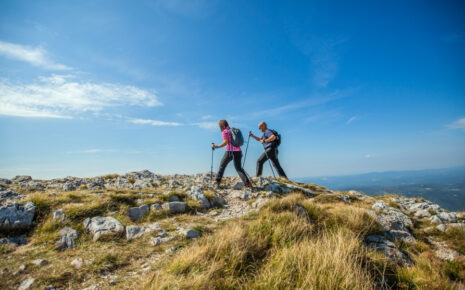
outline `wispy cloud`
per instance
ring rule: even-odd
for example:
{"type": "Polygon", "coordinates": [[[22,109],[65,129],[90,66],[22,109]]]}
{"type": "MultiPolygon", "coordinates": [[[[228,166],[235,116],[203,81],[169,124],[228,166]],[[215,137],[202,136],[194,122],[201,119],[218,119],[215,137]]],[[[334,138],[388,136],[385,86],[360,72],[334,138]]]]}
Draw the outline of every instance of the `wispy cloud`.
{"type": "Polygon", "coordinates": [[[131,119],[127,121],[134,124],[150,125],[155,126],[180,126],[184,125],[184,124],[177,122],[169,122],[157,120],[145,119],[131,119]]]}
{"type": "Polygon", "coordinates": [[[182,126],[195,126],[204,129],[210,130],[217,129],[218,127],[218,123],[216,122],[209,122],[205,121],[199,122],[187,122],[183,123],[181,122],[165,121],[149,119],[128,119],[127,121],[134,124],[144,125],[159,126],[175,126],[173,127],[182,126]]]}
{"type": "Polygon", "coordinates": [[[71,118],[76,114],[87,112],[99,112],[109,107],[128,106],[144,106],[153,107],[162,105],[155,92],[152,92],[132,86],[109,83],[97,83],[76,81],[72,75],[53,75],[46,77],[39,77],[39,80],[31,83],[13,83],[5,79],[0,79],[0,115],[5,115],[25,117],[66,118],[71,118]]]}
{"type": "Polygon", "coordinates": [[[451,123],[446,125],[447,128],[452,129],[461,129],[465,130],[465,118],[461,118],[451,123]]]}
{"type": "Polygon", "coordinates": [[[334,90],[333,92],[326,94],[313,96],[297,102],[290,103],[286,105],[254,112],[248,116],[241,116],[241,119],[254,119],[266,117],[270,116],[274,116],[301,109],[325,104],[332,101],[343,98],[350,94],[352,90],[334,90]]]}
{"type": "Polygon", "coordinates": [[[348,125],[354,121],[360,118],[357,116],[353,116],[346,121],[346,125],[348,125]]]}
{"type": "Polygon", "coordinates": [[[368,159],[372,158],[375,156],[372,154],[366,154],[364,157],[368,159]]]}
{"type": "Polygon", "coordinates": [[[210,130],[218,129],[218,123],[216,122],[199,122],[197,123],[193,123],[190,125],[198,126],[200,128],[210,130]]]}
{"type": "Polygon", "coordinates": [[[50,70],[70,70],[71,68],[65,65],[53,62],[50,58],[48,54],[43,48],[39,47],[35,47],[35,48],[3,41],[0,41],[0,54],[9,58],[18,60],[23,61],[35,66],[50,70]]]}

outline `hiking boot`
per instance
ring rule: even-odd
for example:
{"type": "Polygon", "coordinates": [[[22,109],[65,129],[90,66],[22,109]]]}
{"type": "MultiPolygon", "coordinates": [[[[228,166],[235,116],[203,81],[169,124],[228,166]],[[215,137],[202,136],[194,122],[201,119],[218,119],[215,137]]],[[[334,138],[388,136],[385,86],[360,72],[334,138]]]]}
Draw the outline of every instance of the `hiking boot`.
{"type": "Polygon", "coordinates": [[[253,184],[249,183],[243,186],[243,190],[248,189],[248,188],[252,189],[252,185],[253,184]]]}

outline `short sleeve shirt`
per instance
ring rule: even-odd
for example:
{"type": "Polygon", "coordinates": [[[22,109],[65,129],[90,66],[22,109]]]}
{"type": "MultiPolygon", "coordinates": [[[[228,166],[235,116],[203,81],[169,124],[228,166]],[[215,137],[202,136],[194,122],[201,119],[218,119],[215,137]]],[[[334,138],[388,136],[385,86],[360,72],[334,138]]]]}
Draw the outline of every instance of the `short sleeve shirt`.
{"type": "Polygon", "coordinates": [[[222,136],[223,140],[228,140],[229,142],[226,147],[226,151],[241,151],[241,148],[239,147],[233,146],[231,142],[231,138],[230,127],[227,127],[226,129],[222,131],[222,136]]]}
{"type": "MultiPolygon", "coordinates": [[[[269,129],[267,129],[264,133],[262,138],[264,139],[268,139],[269,138],[273,135],[274,135],[272,131],[269,129]]],[[[274,141],[272,142],[264,142],[263,144],[265,149],[271,147],[273,145],[274,141]]]]}

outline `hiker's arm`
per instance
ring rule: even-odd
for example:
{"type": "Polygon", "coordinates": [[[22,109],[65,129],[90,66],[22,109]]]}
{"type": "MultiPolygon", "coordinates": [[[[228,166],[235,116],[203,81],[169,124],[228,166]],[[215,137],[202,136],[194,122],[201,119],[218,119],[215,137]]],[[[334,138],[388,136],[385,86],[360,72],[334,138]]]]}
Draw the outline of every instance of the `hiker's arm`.
{"type": "Polygon", "coordinates": [[[276,136],[275,135],[271,135],[270,137],[264,140],[264,142],[269,143],[269,142],[273,142],[276,138],[276,136]]]}
{"type": "Polygon", "coordinates": [[[249,132],[249,136],[250,136],[256,140],[257,141],[261,141],[261,138],[258,137],[252,134],[250,130],[249,132]]]}
{"type": "Polygon", "coordinates": [[[228,140],[224,139],[223,143],[220,143],[222,144],[216,146],[216,145],[213,144],[214,148],[221,148],[227,145],[229,142],[228,140]]]}

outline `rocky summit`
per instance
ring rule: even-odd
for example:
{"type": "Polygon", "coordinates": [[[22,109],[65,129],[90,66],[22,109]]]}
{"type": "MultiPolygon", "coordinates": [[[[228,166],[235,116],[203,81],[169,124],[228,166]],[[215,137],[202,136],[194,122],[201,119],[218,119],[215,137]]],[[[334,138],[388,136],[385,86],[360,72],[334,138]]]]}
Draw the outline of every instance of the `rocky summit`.
{"type": "Polygon", "coordinates": [[[220,187],[211,182],[210,173],[190,175],[162,175],[145,170],[120,175],[114,174],[89,178],[70,177],[47,180],[38,180],[23,175],[10,179],[0,178],[0,284],[3,289],[130,289],[139,288],[162,289],[197,288],[286,288],[365,289],[422,288],[463,289],[465,285],[465,217],[463,212],[451,212],[427,200],[394,195],[369,196],[357,191],[339,192],[316,185],[266,177],[254,178],[254,188],[244,189],[238,177],[226,177],[220,187]]]}

